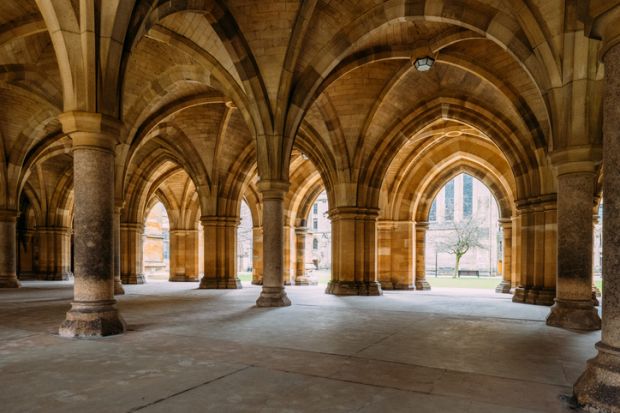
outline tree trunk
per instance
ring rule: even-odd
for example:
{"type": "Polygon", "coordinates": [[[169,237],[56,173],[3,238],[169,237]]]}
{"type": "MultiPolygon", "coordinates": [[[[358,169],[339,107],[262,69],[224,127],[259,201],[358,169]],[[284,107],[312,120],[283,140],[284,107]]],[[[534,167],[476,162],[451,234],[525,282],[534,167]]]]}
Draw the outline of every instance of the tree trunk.
{"type": "Polygon", "coordinates": [[[456,256],[456,260],[454,273],[453,278],[460,278],[459,271],[460,262],[461,256],[457,255],[456,256]]]}

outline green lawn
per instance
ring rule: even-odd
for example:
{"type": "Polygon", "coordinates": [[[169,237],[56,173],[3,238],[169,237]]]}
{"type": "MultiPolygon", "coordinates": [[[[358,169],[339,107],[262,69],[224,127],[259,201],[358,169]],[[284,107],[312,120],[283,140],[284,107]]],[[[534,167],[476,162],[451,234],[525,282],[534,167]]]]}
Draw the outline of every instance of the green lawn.
{"type": "MultiPolygon", "coordinates": [[[[455,279],[451,277],[437,277],[431,276],[426,278],[432,287],[449,288],[466,288],[489,289],[495,289],[501,281],[501,277],[463,277],[455,279]]],[[[330,271],[328,270],[313,271],[313,278],[318,278],[319,284],[327,284],[330,278],[330,271]]],[[[252,274],[249,272],[240,272],[238,275],[240,280],[246,282],[251,282],[252,278],[252,274]]],[[[594,284],[600,289],[602,289],[602,280],[597,280],[594,284]]]]}
{"type": "Polygon", "coordinates": [[[470,277],[452,278],[451,276],[447,277],[439,277],[427,276],[427,281],[430,283],[431,287],[454,288],[466,288],[489,289],[495,289],[502,279],[502,277],[470,277]]]}

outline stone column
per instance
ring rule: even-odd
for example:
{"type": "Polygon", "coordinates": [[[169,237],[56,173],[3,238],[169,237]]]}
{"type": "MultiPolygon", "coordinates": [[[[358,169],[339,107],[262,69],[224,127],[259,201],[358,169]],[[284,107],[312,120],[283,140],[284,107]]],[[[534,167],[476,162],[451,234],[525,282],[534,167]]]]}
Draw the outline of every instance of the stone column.
{"type": "Polygon", "coordinates": [[[114,226],[113,231],[114,253],[114,295],[121,295],[125,294],[124,288],[123,288],[121,280],[121,218],[122,204],[116,204],[114,210],[114,226]]]}
{"type": "Polygon", "coordinates": [[[120,126],[118,121],[101,114],[78,112],[67,112],[59,116],[63,129],[72,139],[73,144],[75,209],[74,214],[75,250],[74,298],[72,305],[59,329],[59,335],[67,337],[106,336],[124,332],[125,325],[116,308],[114,297],[114,262],[113,239],[114,199],[114,147],[119,135],[120,126]]]}
{"type": "Polygon", "coordinates": [[[411,221],[382,221],[378,221],[378,272],[381,285],[383,289],[398,290],[415,290],[415,224],[411,221]]]}
{"type": "Polygon", "coordinates": [[[16,288],[21,286],[17,278],[17,252],[16,245],[17,241],[16,226],[18,212],[13,210],[0,210],[0,288],[16,288]]]}
{"type": "Polygon", "coordinates": [[[510,293],[512,286],[512,219],[501,219],[500,223],[502,227],[503,238],[503,247],[502,268],[503,278],[499,285],[496,288],[496,293],[510,293]]]}
{"type": "Polygon", "coordinates": [[[256,303],[258,307],[277,307],[292,305],[284,289],[283,269],[284,261],[283,257],[284,245],[284,197],[288,190],[289,184],[281,181],[259,181],[258,188],[262,195],[263,199],[263,260],[264,270],[262,291],[256,303]]]}
{"type": "Polygon", "coordinates": [[[144,224],[140,223],[121,223],[120,227],[121,231],[121,280],[123,284],[142,284],[146,282],[143,272],[143,244],[144,224]]]}
{"type": "Polygon", "coordinates": [[[295,241],[294,230],[288,225],[284,225],[283,254],[284,262],[283,269],[283,273],[284,285],[290,285],[293,278],[294,272],[294,263],[293,256],[296,256],[295,247],[295,241]]]}
{"type": "Polygon", "coordinates": [[[593,304],[592,297],[592,211],[595,176],[594,171],[594,164],[590,163],[588,170],[580,170],[583,163],[576,164],[564,164],[557,168],[558,192],[557,209],[558,213],[557,217],[558,231],[556,300],[547,319],[547,325],[571,329],[584,330],[598,330],[601,326],[601,321],[597,311],[593,304]]]}
{"type": "MultiPolygon", "coordinates": [[[[617,42],[606,51],[603,56],[605,67],[605,92],[603,104],[603,168],[604,172],[603,181],[604,206],[603,213],[603,272],[604,276],[602,306],[602,337],[596,346],[598,353],[596,357],[588,361],[585,371],[574,386],[574,393],[578,403],[585,405],[593,411],[620,412],[620,188],[620,42],[617,42]]],[[[607,23],[619,31],[617,17],[620,12],[617,8],[618,13],[607,23]]],[[[615,39],[620,39],[620,34],[615,39]]]]}
{"type": "Polygon", "coordinates": [[[305,252],[306,244],[306,240],[308,232],[307,227],[304,226],[295,228],[296,250],[295,281],[295,285],[316,285],[317,281],[313,281],[306,277],[305,261],[306,250],[305,252]]]}
{"type": "Polygon", "coordinates": [[[519,202],[518,210],[521,236],[519,248],[520,268],[519,285],[515,290],[513,302],[541,305],[553,305],[555,297],[556,256],[557,244],[556,233],[557,223],[556,219],[557,215],[555,193],[519,202]]]}
{"type": "Polygon", "coordinates": [[[239,223],[239,217],[234,217],[203,216],[201,220],[204,230],[204,275],[200,283],[200,289],[236,289],[241,288],[241,283],[237,275],[237,261],[236,252],[237,240],[236,236],[239,223]]]}
{"type": "Polygon", "coordinates": [[[252,284],[257,285],[262,285],[263,279],[263,230],[262,226],[254,226],[253,229],[253,253],[252,276],[252,284]]]}
{"type": "Polygon", "coordinates": [[[199,281],[198,263],[198,247],[199,242],[198,235],[198,231],[194,229],[172,229],[170,232],[170,276],[169,281],[174,282],[195,282],[199,281]]]}
{"type": "Polygon", "coordinates": [[[329,211],[329,215],[332,222],[332,278],[328,284],[326,294],[343,295],[382,295],[381,285],[377,280],[377,225],[378,211],[375,209],[355,207],[338,207],[329,211]]]}
{"type": "Polygon", "coordinates": [[[429,227],[429,222],[417,222],[415,225],[416,238],[415,255],[415,278],[416,276],[415,287],[418,290],[431,290],[431,286],[426,279],[425,266],[426,268],[425,259],[425,247],[426,233],[429,227]]]}

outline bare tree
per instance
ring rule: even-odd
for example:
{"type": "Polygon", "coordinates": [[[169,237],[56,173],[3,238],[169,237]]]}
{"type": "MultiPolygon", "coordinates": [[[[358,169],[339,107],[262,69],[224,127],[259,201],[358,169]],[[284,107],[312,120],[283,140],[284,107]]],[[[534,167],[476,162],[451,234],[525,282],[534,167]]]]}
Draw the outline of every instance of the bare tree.
{"type": "Polygon", "coordinates": [[[455,266],[453,278],[459,277],[459,270],[461,258],[471,249],[476,248],[484,248],[480,241],[483,237],[483,233],[477,220],[470,218],[459,222],[453,222],[453,226],[454,236],[449,237],[449,240],[439,243],[438,246],[439,250],[445,252],[455,255],[455,266]]]}

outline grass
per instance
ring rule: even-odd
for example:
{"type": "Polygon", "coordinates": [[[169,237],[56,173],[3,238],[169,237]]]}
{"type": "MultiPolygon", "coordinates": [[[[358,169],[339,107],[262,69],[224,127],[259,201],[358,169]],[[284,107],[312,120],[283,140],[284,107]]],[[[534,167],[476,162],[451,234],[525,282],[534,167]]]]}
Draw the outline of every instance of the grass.
{"type": "Polygon", "coordinates": [[[464,288],[487,289],[495,289],[502,279],[502,277],[468,277],[452,278],[451,276],[447,277],[441,277],[427,276],[427,281],[430,283],[431,287],[452,288],[464,288]]]}
{"type": "MultiPolygon", "coordinates": [[[[501,281],[502,277],[463,277],[455,279],[450,276],[439,276],[441,277],[428,276],[427,280],[431,285],[432,287],[447,288],[464,288],[487,289],[495,289],[501,281]]],[[[326,284],[330,279],[330,270],[319,270],[312,273],[313,278],[318,279],[319,284],[326,284]]],[[[247,282],[251,282],[252,278],[252,274],[249,272],[241,272],[237,274],[241,281],[247,282]]],[[[599,279],[595,281],[595,285],[602,291],[602,280],[599,279]]]]}

